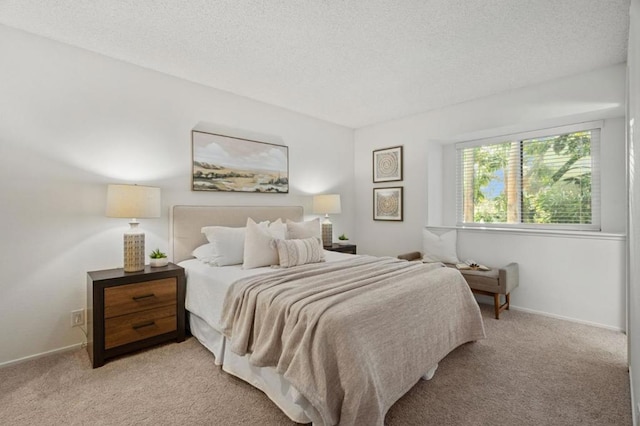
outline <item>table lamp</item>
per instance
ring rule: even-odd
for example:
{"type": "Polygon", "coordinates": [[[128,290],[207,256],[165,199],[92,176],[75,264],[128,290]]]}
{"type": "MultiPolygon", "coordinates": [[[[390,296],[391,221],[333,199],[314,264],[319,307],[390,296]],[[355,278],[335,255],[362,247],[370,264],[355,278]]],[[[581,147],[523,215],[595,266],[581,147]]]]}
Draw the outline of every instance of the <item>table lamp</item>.
{"type": "Polygon", "coordinates": [[[324,220],[322,223],[322,234],[323,246],[327,247],[332,246],[333,242],[332,225],[329,218],[329,214],[341,214],[341,203],[339,194],[325,194],[323,195],[315,195],[313,198],[313,212],[316,214],[325,214],[324,220]]]}
{"type": "Polygon", "coordinates": [[[109,184],[107,192],[107,201],[106,216],[117,218],[130,218],[130,227],[124,234],[124,272],[137,272],[145,269],[145,234],[138,226],[137,218],[155,218],[160,217],[161,204],[160,199],[160,188],[147,186],[119,184],[109,184]]]}

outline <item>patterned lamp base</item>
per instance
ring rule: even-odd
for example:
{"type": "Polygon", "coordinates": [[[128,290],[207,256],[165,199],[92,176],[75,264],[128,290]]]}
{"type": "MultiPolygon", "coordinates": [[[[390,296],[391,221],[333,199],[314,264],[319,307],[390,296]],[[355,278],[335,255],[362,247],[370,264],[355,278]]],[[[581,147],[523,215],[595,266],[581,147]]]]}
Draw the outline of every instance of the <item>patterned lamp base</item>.
{"type": "Polygon", "coordinates": [[[332,223],[327,219],[324,220],[322,224],[322,237],[323,245],[324,247],[328,247],[332,246],[333,241],[332,230],[332,223]]]}
{"type": "Polygon", "coordinates": [[[145,234],[137,228],[138,224],[137,222],[130,222],[131,227],[124,235],[124,272],[138,272],[145,269],[145,234]]]}

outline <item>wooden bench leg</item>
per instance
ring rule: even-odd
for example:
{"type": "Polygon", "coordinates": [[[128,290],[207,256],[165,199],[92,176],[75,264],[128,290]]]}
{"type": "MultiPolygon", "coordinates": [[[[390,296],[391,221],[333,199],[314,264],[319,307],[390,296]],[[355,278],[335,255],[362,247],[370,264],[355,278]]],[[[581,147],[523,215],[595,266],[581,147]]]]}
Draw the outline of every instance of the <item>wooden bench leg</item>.
{"type": "Polygon", "coordinates": [[[504,310],[509,310],[510,304],[510,293],[506,294],[505,297],[505,302],[504,304],[500,304],[500,298],[498,293],[494,294],[494,300],[495,318],[499,320],[499,313],[503,311],[504,310]]]}
{"type": "Polygon", "coordinates": [[[500,298],[500,294],[482,290],[471,289],[473,293],[481,294],[488,296],[493,296],[494,300],[494,311],[495,319],[499,319],[500,312],[504,310],[508,310],[510,305],[510,294],[505,294],[505,303],[501,305],[500,298]]]}

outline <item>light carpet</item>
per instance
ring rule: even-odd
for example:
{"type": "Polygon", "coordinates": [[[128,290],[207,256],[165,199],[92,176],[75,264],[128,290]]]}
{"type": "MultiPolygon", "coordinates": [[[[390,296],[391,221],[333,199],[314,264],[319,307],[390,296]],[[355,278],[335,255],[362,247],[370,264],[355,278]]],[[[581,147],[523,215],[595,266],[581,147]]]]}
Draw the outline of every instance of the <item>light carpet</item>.
{"type": "MultiPolygon", "coordinates": [[[[460,346],[442,361],[433,379],[419,382],[390,409],[385,424],[393,425],[631,425],[631,409],[626,352],[626,337],[622,333],[516,311],[502,312],[500,321],[492,318],[492,307],[481,305],[488,339],[460,346]]],[[[192,337],[181,344],[171,343],[115,359],[98,369],[92,369],[86,351],[80,350],[51,356],[0,369],[0,423],[10,425],[175,425],[294,425],[264,394],[242,381],[227,374],[214,364],[212,355],[192,337]]]]}

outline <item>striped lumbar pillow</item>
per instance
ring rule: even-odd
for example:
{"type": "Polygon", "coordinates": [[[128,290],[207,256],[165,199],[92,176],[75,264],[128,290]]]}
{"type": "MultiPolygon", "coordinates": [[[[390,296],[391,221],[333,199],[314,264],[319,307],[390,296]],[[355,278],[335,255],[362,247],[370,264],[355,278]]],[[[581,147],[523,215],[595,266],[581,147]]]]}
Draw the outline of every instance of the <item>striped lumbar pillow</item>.
{"type": "Polygon", "coordinates": [[[286,240],[279,239],[275,240],[279,258],[279,266],[284,268],[311,263],[315,263],[324,261],[324,253],[321,239],[316,237],[310,238],[286,240]]]}

